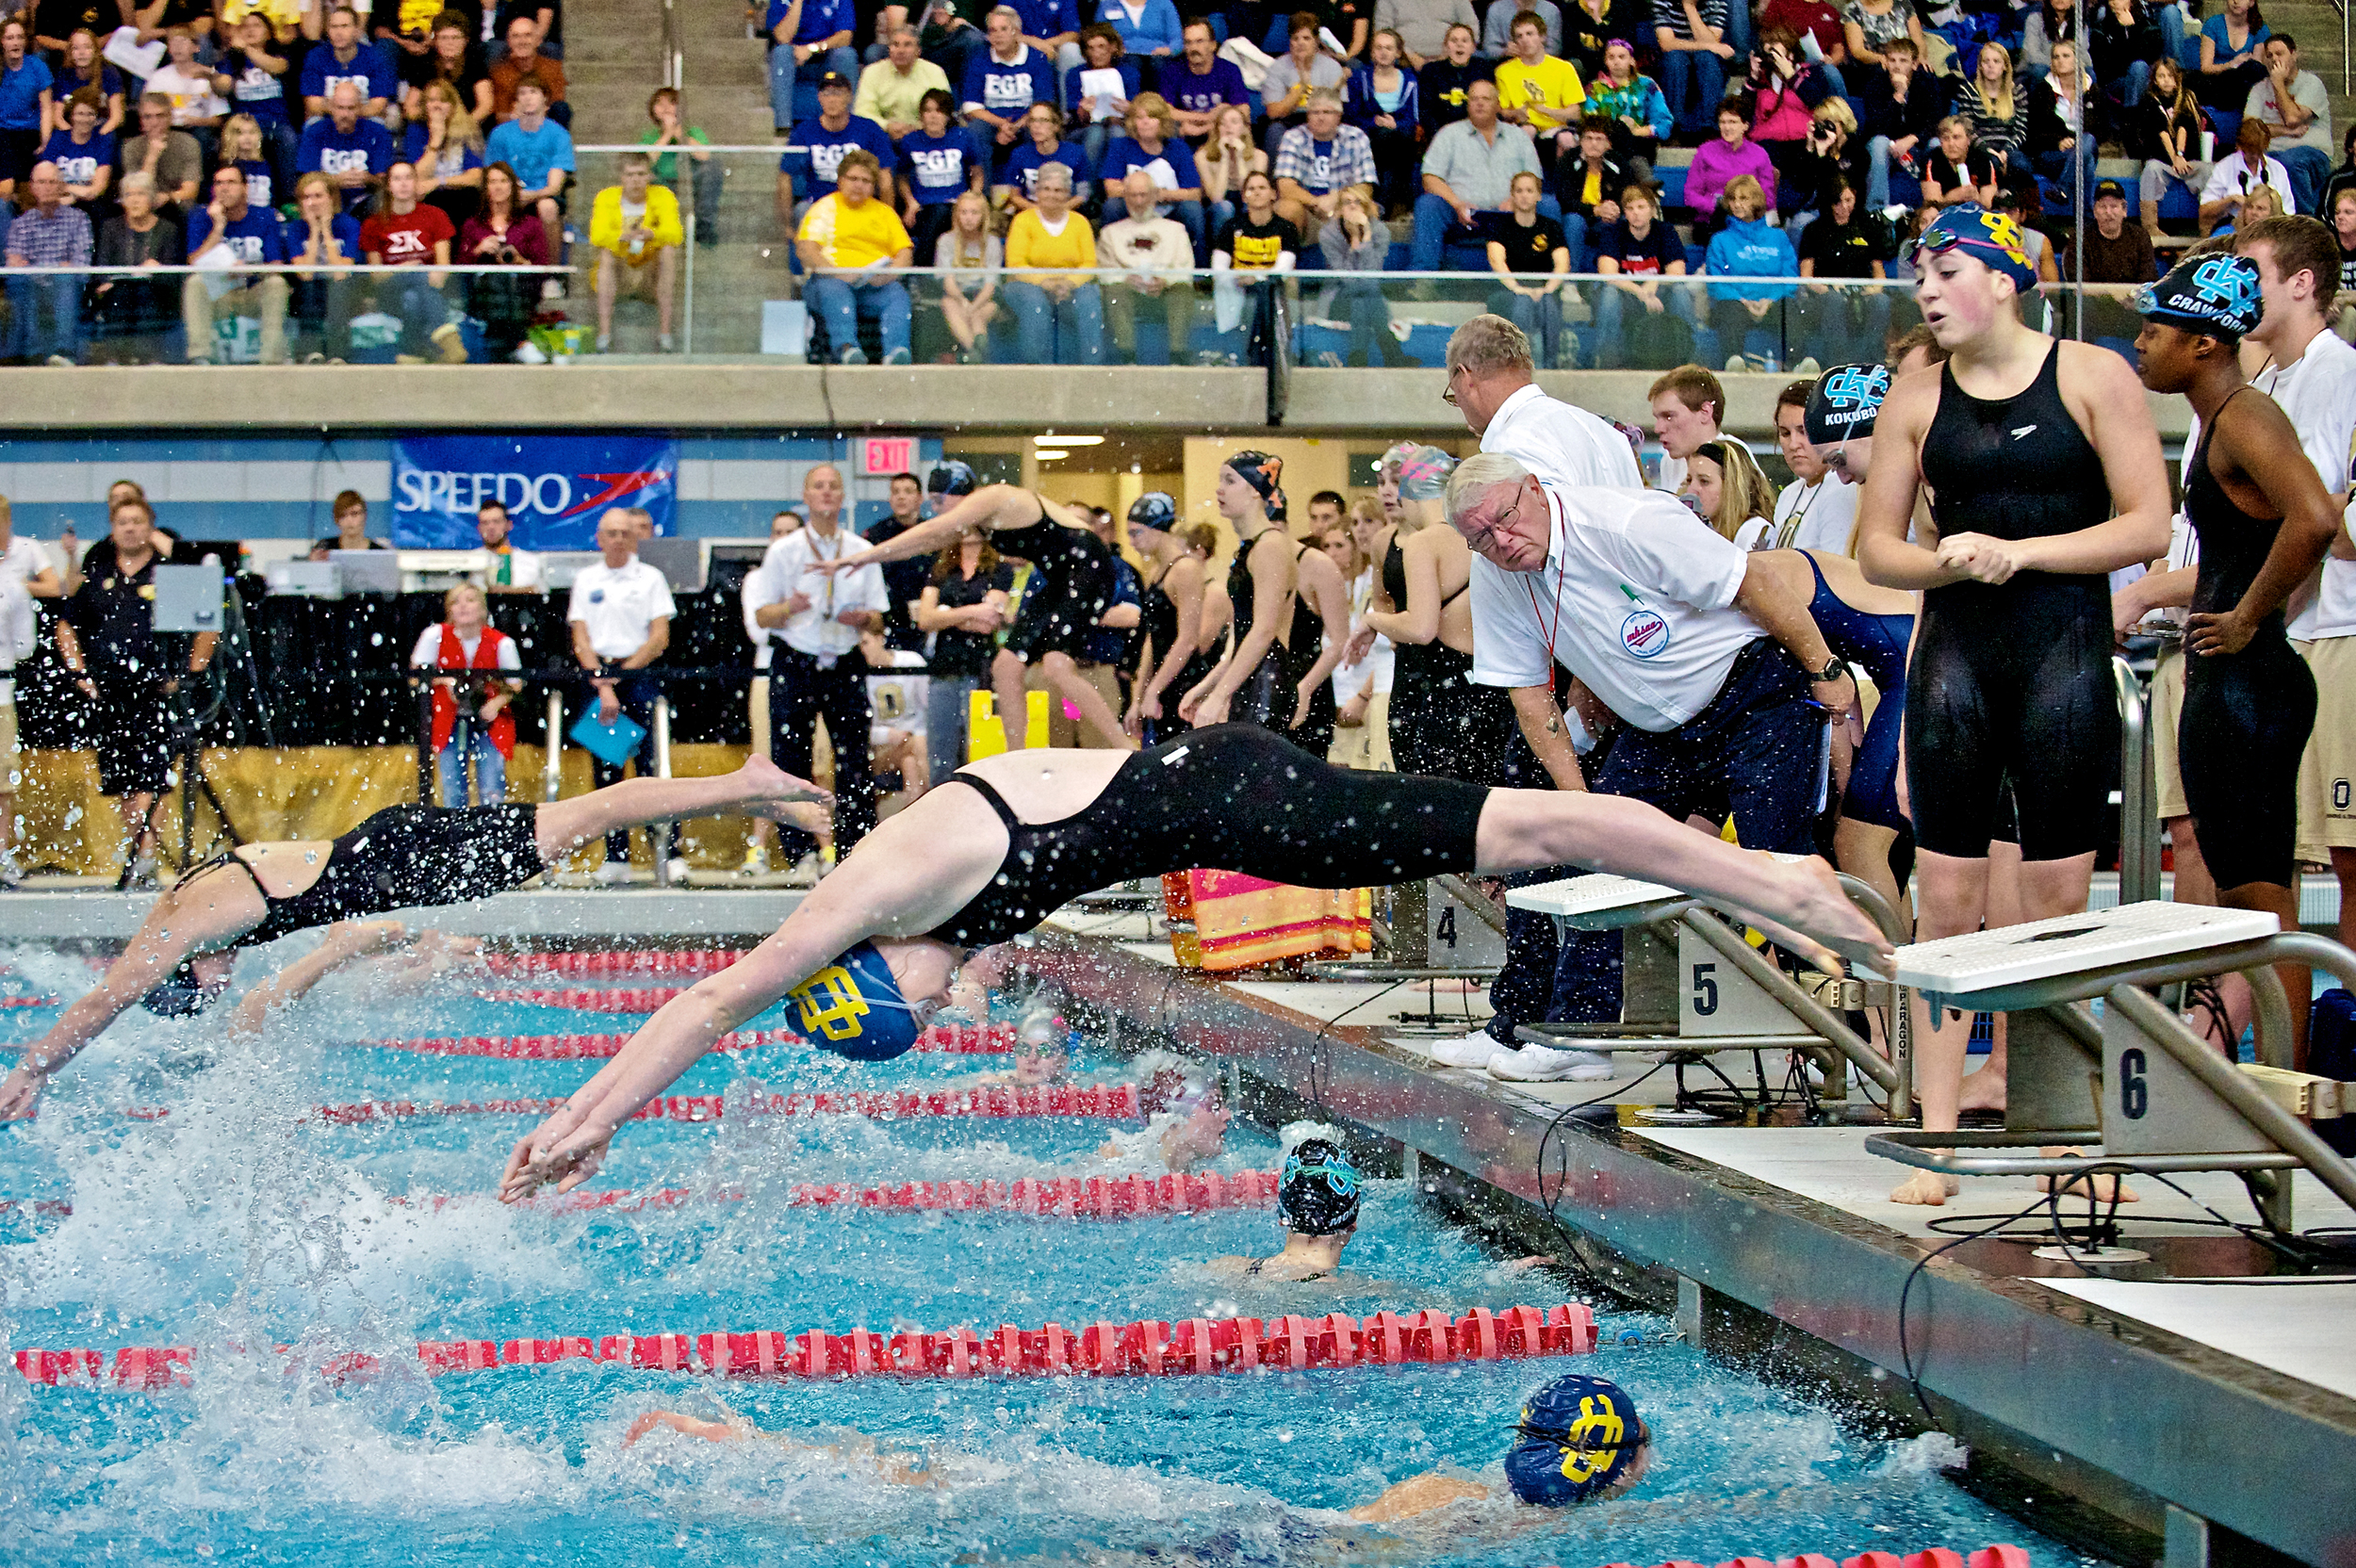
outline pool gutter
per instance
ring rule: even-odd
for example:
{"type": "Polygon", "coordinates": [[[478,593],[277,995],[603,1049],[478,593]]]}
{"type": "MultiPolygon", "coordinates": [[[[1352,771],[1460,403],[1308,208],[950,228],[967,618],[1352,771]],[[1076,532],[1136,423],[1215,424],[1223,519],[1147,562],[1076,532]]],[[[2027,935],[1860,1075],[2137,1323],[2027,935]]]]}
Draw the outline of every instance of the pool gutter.
{"type": "MultiPolygon", "coordinates": [[[[1084,1002],[1194,1055],[1232,1065],[1251,1082],[1412,1150],[1428,1187],[1455,1193],[1529,1236],[1548,1195],[1586,1257],[1638,1270],[1610,1282],[1657,1303],[1672,1286],[1687,1330],[1714,1353],[1779,1359],[1901,1421],[1922,1422],[1900,1356],[1897,1305],[1907,1277],[1932,1245],[1620,1130],[1572,1119],[1507,1086],[1443,1076],[1366,1027],[1332,1024],[1099,940],[1043,933],[1028,960],[1084,1002]],[[1538,1179],[1541,1140],[1546,1140],[1546,1193],[1538,1179]]],[[[1948,1255],[1930,1266],[1912,1289],[1906,1330],[1922,1387],[1943,1426],[2028,1485],[2070,1502],[2176,1563],[2229,1560],[2232,1538],[2312,1564],[2356,1565],[2356,1401],[2014,1277],[1982,1271],[1948,1255]]],[[[2102,1530],[2063,1530],[2089,1541],[2102,1530]]]]}

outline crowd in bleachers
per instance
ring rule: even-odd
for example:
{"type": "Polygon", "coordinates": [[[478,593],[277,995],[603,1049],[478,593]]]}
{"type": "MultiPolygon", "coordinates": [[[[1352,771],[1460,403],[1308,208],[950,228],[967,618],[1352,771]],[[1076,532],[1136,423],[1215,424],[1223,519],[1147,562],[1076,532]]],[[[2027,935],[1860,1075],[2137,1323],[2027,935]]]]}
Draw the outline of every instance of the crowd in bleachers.
{"type": "MultiPolygon", "coordinates": [[[[158,0],[144,8],[79,0],[37,0],[0,22],[0,199],[6,199],[8,329],[0,358],[54,364],[184,359],[462,359],[461,318],[480,321],[492,349],[515,353],[541,297],[542,278],[429,278],[436,264],[545,266],[561,261],[575,162],[563,57],[561,0],[352,7],[317,0],[158,0]],[[100,278],[54,269],[95,266],[199,268],[157,278],[100,278]],[[419,280],[340,275],[357,264],[419,267],[419,280]],[[242,271],[237,264],[304,266],[293,275],[242,271]]],[[[655,227],[642,202],[614,235],[621,253],[655,227]]],[[[657,113],[648,143],[680,144],[657,113]]]]}
{"type": "MultiPolygon", "coordinates": [[[[2282,210],[2331,221],[2356,272],[2356,149],[2335,139],[2324,85],[2247,0],[2200,21],[2180,6],[2103,0],[2090,18],[2074,0],[1332,0],[1299,10],[1110,0],[1088,22],[1073,0],[935,4],[914,24],[842,1],[771,2],[773,114],[789,145],[778,178],[779,215],[806,242],[836,221],[835,171],[854,149],[876,159],[878,217],[871,242],[831,257],[826,315],[841,326],[844,293],[860,296],[860,318],[905,319],[904,266],[972,269],[981,283],[946,291],[956,354],[1087,364],[1133,353],[1139,294],[1166,319],[1167,359],[1226,363],[1258,352],[1271,326],[1259,274],[1296,269],[1354,274],[1325,288],[1316,308],[1348,335],[1344,364],[1390,363],[1399,350],[1389,313],[1415,291],[1354,276],[1399,270],[1489,273],[1488,307],[1524,326],[1546,365],[1679,365],[1699,356],[1755,370],[1873,354],[1910,307],[1891,293],[1794,285],[1790,279],[1906,278],[1906,241],[1938,209],[1969,200],[2022,220],[2049,281],[2070,272],[2078,203],[2087,204],[2086,282],[2145,283],[2168,246],[2282,210]],[[1195,268],[1214,270],[1207,316],[1193,287],[1152,276],[1177,267],[1163,222],[1184,231],[1195,268]],[[1025,267],[1117,268],[1137,257],[1138,273],[1112,281],[1025,267]],[[1612,280],[1577,295],[1567,272],[1612,280]],[[2103,176],[2097,153],[2140,171],[2103,176]]],[[[827,351],[847,362],[868,357],[856,331],[828,332],[827,351]]],[[[882,344],[888,358],[908,355],[896,330],[882,344]]]]}

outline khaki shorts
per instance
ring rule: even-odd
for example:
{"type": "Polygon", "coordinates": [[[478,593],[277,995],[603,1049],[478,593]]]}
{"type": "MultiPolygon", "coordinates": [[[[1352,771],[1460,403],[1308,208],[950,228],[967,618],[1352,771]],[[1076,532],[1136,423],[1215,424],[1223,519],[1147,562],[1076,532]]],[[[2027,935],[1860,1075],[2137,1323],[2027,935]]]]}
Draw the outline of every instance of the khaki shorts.
{"type": "Polygon", "coordinates": [[[1387,718],[1389,693],[1376,693],[1369,698],[1364,724],[1355,727],[1337,727],[1327,760],[1339,766],[1365,771],[1397,771],[1390,752],[1387,718]]]}
{"type": "Polygon", "coordinates": [[[2149,717],[2155,768],[2157,818],[2163,822],[2191,815],[2181,777],[2179,759],[2179,730],[2185,678],[2185,660],[2180,649],[2170,648],[2159,654],[2151,685],[2149,717]]]}
{"type": "Polygon", "coordinates": [[[2317,688],[2317,713],[2314,731],[2304,755],[2299,778],[2298,859],[2328,864],[2331,849],[2356,849],[2356,635],[2293,645],[2307,660],[2317,688]]]}
{"type": "Polygon", "coordinates": [[[766,670],[756,672],[747,694],[751,732],[751,750],[763,758],[771,755],[772,734],[769,714],[769,678],[766,670]]]}
{"type": "Polygon", "coordinates": [[[20,743],[16,709],[13,701],[0,705],[0,790],[12,792],[20,787],[22,781],[20,743]]]}

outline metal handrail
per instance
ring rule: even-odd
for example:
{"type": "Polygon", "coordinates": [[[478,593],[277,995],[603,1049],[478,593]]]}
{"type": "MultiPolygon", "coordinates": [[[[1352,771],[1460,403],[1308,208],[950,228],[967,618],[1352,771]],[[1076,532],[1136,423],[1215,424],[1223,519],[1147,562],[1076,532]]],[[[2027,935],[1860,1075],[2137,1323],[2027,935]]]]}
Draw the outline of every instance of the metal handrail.
{"type": "Polygon", "coordinates": [[[2114,655],[2112,665],[2121,722],[2121,792],[2119,851],[2119,901],[2123,904],[2157,901],[2161,894],[2161,851],[2155,771],[2151,743],[2149,694],[2126,660],[2114,655]]]}

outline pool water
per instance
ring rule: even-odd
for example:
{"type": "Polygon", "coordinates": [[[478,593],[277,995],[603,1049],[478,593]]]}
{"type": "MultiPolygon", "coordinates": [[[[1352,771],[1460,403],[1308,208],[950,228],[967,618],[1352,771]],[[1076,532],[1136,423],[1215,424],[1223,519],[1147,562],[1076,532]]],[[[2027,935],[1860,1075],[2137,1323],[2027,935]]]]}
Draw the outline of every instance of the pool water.
{"type": "MultiPolygon", "coordinates": [[[[1517,1363],[1185,1378],[723,1382],[579,1362],[424,1379],[409,1351],[417,1339],[1015,1325],[1555,1303],[1570,1287],[1544,1271],[1516,1272],[1393,1182],[1372,1181],[1341,1282],[1268,1287],[1203,1274],[1204,1259],[1276,1250],[1273,1213],[1247,1210],[1122,1222],[786,1207],[793,1184],[1091,1174],[1113,1122],[766,1118],[629,1127],[596,1186],[741,1192],[660,1210],[509,1211],[483,1198],[529,1118],[479,1116],[350,1127],[298,1123],[310,1104],[378,1097],[454,1100],[568,1093],[597,1064],[436,1057],[336,1043],[412,1035],[603,1032],[635,1021],[479,1000],[460,989],[375,1004],[333,982],[261,1040],[227,1042],[216,1021],[127,1017],[55,1085],[37,1121],[0,1131],[0,1198],[71,1200],[71,1216],[0,1216],[0,1324],[8,1347],[197,1346],[195,1384],[153,1395],[0,1381],[0,1557],[27,1561],[939,1563],[1025,1560],[1177,1563],[1595,1564],[2022,1544],[2041,1568],[2085,1561],[1975,1500],[1950,1478],[1961,1452],[1939,1435],[1895,1443],[1862,1438],[1835,1413],[1705,1362],[1648,1315],[1605,1312],[1599,1355],[1517,1363]],[[1379,1531],[1341,1516],[1394,1481],[1441,1467],[1501,1487],[1506,1431],[1526,1391],[1574,1368],[1621,1380],[1659,1437],[1652,1474],[1625,1499],[1552,1514],[1491,1501],[1379,1531]],[[665,1433],[624,1449],[631,1419],[655,1407],[743,1417],[803,1441],[717,1446],[665,1433]],[[341,1388],[230,1347],[293,1343],[304,1365],[353,1348],[384,1356],[383,1376],[341,1388]],[[862,1434],[912,1462],[926,1484],[898,1485],[825,1447],[862,1434]],[[129,1102],[171,1107],[160,1121],[120,1116],[129,1102]],[[397,1198],[478,1194],[439,1207],[397,1198]]],[[[1006,1057],[924,1055],[863,1066],[778,1046],[706,1059],[679,1091],[914,1086],[1005,1067],[1006,1057]]],[[[90,983],[82,961],[30,950],[13,956],[22,982],[69,995],[90,983]]],[[[1219,1168],[1272,1168],[1276,1139],[1236,1122],[1219,1168]]],[[[55,1011],[0,1017],[0,1041],[34,1038],[55,1011]]],[[[1119,1077],[1128,1064],[1084,1046],[1077,1071],[1119,1077]]]]}

